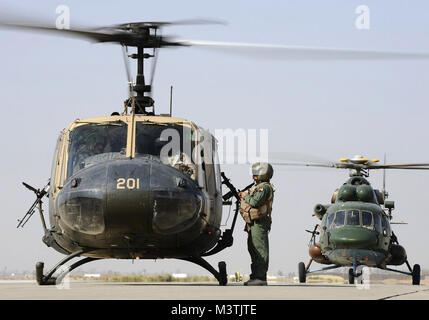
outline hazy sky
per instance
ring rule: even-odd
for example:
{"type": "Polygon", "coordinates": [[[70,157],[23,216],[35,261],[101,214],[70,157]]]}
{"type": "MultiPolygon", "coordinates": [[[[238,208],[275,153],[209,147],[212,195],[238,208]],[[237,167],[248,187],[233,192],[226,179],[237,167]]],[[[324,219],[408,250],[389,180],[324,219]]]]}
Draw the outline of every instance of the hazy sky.
{"type": "MultiPolygon", "coordinates": [[[[269,129],[270,150],[307,154],[333,160],[358,154],[373,158],[387,156],[389,162],[429,162],[428,136],[429,61],[292,61],[273,59],[268,55],[258,59],[195,48],[161,49],[154,86],[157,113],[168,113],[169,87],[174,86],[174,116],[190,119],[199,125],[211,129],[269,129]]],[[[34,196],[21,185],[22,180],[37,186],[43,186],[49,177],[54,144],[60,130],[68,126],[74,119],[105,115],[122,110],[127,88],[120,46],[108,44],[91,44],[85,41],[34,34],[0,30],[0,101],[4,119],[0,127],[2,156],[0,160],[2,217],[0,228],[0,268],[33,270],[36,261],[45,261],[47,268],[53,266],[63,256],[41,243],[42,229],[37,213],[22,231],[15,228],[17,219],[22,217],[34,200],[34,196]]],[[[57,6],[63,4],[70,6],[71,25],[99,26],[125,22],[209,18],[228,22],[227,26],[215,25],[180,26],[165,28],[163,33],[189,39],[381,50],[429,52],[429,3],[425,1],[261,1],[76,1],[14,1],[0,1],[0,12],[14,11],[26,16],[55,23],[57,6]],[[370,10],[370,30],[359,30],[355,27],[356,7],[367,4],[370,10]]],[[[297,272],[298,261],[308,262],[308,234],[303,230],[312,228],[319,221],[311,216],[315,203],[329,203],[333,191],[346,180],[348,172],[331,169],[275,169],[273,182],[276,188],[270,244],[270,273],[297,272]]],[[[408,171],[398,172],[388,171],[387,182],[390,200],[396,200],[395,221],[408,221],[408,225],[395,226],[394,231],[406,249],[411,264],[420,263],[423,268],[429,268],[426,234],[429,223],[428,195],[429,173],[408,171]]],[[[196,265],[175,260],[143,261],[107,260],[85,265],[85,269],[127,271],[207,273],[196,265]]],[[[234,246],[209,259],[213,264],[225,259],[229,273],[237,271],[248,273],[250,269],[243,223],[239,221],[236,228],[234,246]]],[[[248,185],[250,178],[248,166],[227,166],[222,168],[237,186],[248,185]]],[[[374,172],[369,179],[375,186],[381,187],[381,174],[374,172]]],[[[224,210],[224,222],[229,213],[224,210]]]]}

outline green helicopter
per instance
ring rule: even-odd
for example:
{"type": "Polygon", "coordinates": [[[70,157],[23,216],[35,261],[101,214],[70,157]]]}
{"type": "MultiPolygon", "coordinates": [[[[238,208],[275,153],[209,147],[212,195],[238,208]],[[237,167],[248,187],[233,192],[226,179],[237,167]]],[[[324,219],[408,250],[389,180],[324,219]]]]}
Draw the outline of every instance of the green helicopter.
{"type": "Polygon", "coordinates": [[[299,283],[305,283],[307,274],[343,267],[349,267],[349,283],[353,284],[356,278],[362,283],[362,267],[373,267],[400,273],[412,276],[412,285],[420,285],[421,266],[416,264],[411,268],[405,249],[399,244],[396,236],[391,227],[392,211],[394,207],[394,201],[386,201],[388,195],[385,189],[385,181],[383,177],[383,190],[374,189],[366,178],[369,176],[369,170],[378,169],[398,169],[429,170],[429,163],[381,165],[378,159],[369,160],[361,156],[355,156],[350,159],[346,158],[340,159],[340,163],[321,164],[274,163],[278,165],[290,165],[340,168],[351,170],[350,177],[340,188],[335,191],[330,204],[326,205],[317,204],[314,209],[314,215],[322,221],[315,226],[314,230],[305,230],[312,234],[309,246],[309,254],[311,258],[307,266],[302,262],[298,263],[299,283]],[[315,270],[309,270],[313,261],[329,266],[315,270]],[[409,272],[392,269],[387,266],[399,266],[405,263],[409,272]],[[315,236],[320,236],[317,242],[315,236]]]}

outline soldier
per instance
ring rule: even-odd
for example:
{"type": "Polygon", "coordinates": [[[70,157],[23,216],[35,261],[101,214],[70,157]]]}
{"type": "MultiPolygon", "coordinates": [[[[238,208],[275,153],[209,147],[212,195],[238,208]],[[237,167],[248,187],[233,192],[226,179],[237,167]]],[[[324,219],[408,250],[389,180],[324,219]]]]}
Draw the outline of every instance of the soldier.
{"type": "Polygon", "coordinates": [[[257,162],[252,167],[252,174],[255,181],[256,185],[249,190],[249,193],[243,192],[238,193],[241,199],[240,212],[246,223],[245,231],[248,231],[248,249],[251,259],[251,271],[250,280],[244,283],[244,285],[252,286],[261,285],[267,285],[266,276],[268,270],[269,258],[269,247],[268,234],[271,228],[271,215],[274,191],[274,186],[269,182],[273,175],[273,168],[269,163],[257,162]]]}

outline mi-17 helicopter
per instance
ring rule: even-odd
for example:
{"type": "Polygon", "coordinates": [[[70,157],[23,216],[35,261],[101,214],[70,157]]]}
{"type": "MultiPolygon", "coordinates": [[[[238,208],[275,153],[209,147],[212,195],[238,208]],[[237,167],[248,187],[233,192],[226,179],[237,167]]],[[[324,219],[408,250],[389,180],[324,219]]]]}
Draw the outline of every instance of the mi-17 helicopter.
{"type": "Polygon", "coordinates": [[[388,194],[385,189],[385,171],[384,173],[382,190],[374,189],[367,179],[370,170],[383,169],[429,170],[429,163],[401,164],[378,164],[378,159],[369,160],[359,155],[352,158],[342,158],[339,163],[325,164],[301,164],[307,166],[328,167],[346,169],[351,169],[350,177],[332,196],[331,203],[326,205],[318,204],[314,207],[314,216],[320,219],[321,223],[316,225],[314,230],[305,230],[312,234],[309,246],[309,254],[311,258],[307,266],[302,262],[298,263],[299,282],[305,283],[307,274],[343,267],[349,267],[349,283],[353,285],[356,277],[362,283],[362,270],[358,270],[360,266],[379,268],[412,276],[413,285],[420,285],[420,265],[410,266],[405,249],[399,243],[397,237],[391,228],[392,211],[394,207],[394,201],[386,201],[388,194]],[[330,266],[315,270],[309,270],[313,261],[330,266]],[[405,263],[409,272],[392,269],[387,266],[399,266],[405,263]],[[318,234],[320,239],[315,241],[318,234]]]}
{"type": "MultiPolygon", "coordinates": [[[[151,259],[166,258],[181,259],[198,264],[213,274],[221,285],[227,285],[226,262],[220,262],[218,271],[203,258],[231,246],[239,205],[238,191],[221,171],[217,158],[216,141],[210,133],[189,120],[156,114],[154,101],[151,96],[154,62],[150,85],[145,80],[144,61],[151,58],[155,61],[158,48],[200,46],[252,50],[273,50],[286,58],[359,59],[406,58],[429,58],[427,54],[400,53],[243,44],[183,41],[162,37],[159,29],[175,23],[161,22],[137,22],[98,28],[76,28],[59,30],[52,26],[9,22],[1,22],[0,27],[5,28],[73,36],[96,42],[119,44],[123,46],[130,89],[130,97],[125,101],[123,112],[99,117],[75,120],[61,132],[56,144],[49,184],[40,190],[24,183],[38,197],[31,208],[19,222],[18,227],[23,227],[37,209],[40,215],[44,232],[43,243],[67,256],[45,274],[43,262],[36,263],[36,277],[39,285],[55,284],[69,272],[83,264],[100,259],[151,259]],[[223,205],[230,205],[235,198],[235,215],[230,229],[220,230],[223,205]],[[137,60],[136,82],[132,80],[128,67],[128,58],[137,60]],[[45,196],[49,198],[49,228],[45,220],[42,203],[45,196]],[[76,257],[85,257],[53,276],[64,265],[76,257]],[[128,47],[137,47],[137,53],[128,54],[128,47]],[[227,186],[228,192],[222,196],[222,185],[227,186]]],[[[198,21],[183,21],[176,24],[200,23],[198,21]]]]}

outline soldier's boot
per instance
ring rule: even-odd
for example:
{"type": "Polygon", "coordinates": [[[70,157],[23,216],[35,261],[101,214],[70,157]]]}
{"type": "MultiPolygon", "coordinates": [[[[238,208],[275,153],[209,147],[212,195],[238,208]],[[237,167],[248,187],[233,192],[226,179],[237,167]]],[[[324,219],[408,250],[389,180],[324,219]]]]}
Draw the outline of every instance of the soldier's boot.
{"type": "Polygon", "coordinates": [[[244,285],[249,286],[265,286],[267,285],[267,281],[262,280],[258,279],[252,279],[244,283],[244,285]]]}

